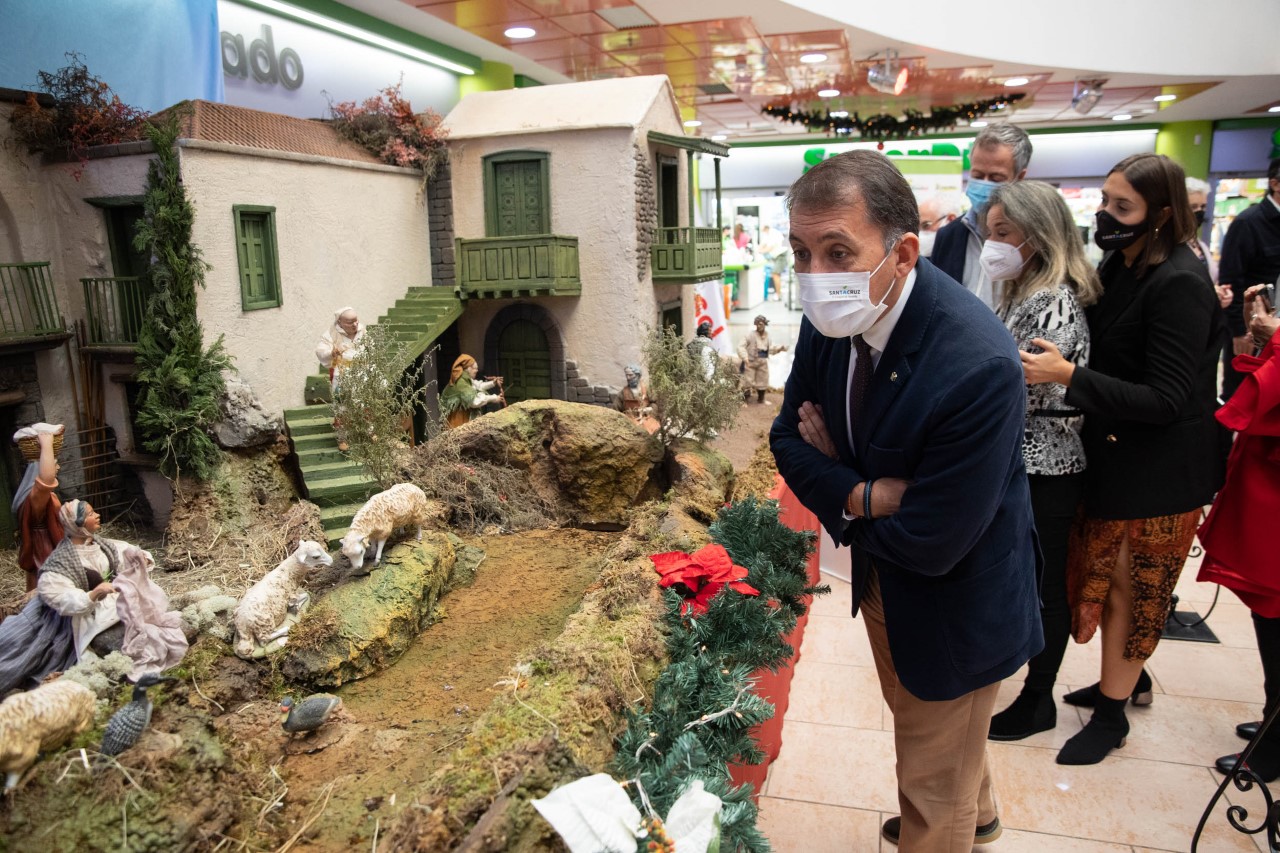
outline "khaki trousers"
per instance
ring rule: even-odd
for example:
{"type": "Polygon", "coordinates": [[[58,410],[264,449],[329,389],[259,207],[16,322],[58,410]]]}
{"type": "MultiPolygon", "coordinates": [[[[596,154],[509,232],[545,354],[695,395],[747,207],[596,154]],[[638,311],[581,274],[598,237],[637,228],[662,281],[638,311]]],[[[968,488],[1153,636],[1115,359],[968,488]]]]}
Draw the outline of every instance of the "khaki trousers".
{"type": "Polygon", "coordinates": [[[999,681],[949,701],[923,701],[899,685],[888,643],[878,577],[872,573],[860,606],[869,637],[884,698],[894,716],[899,806],[902,816],[899,849],[903,853],[967,853],[973,849],[975,828],[990,822],[997,816],[986,752],[987,735],[999,687],[999,681]]]}

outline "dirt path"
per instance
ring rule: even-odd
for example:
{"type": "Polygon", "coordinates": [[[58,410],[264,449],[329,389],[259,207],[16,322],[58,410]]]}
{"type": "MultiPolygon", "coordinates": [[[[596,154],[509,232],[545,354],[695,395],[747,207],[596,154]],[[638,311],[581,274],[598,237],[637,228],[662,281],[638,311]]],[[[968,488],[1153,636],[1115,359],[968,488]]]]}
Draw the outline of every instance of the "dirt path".
{"type": "Polygon", "coordinates": [[[745,470],[753,454],[761,442],[767,439],[767,434],[777,413],[783,394],[778,391],[768,393],[764,404],[750,403],[743,406],[733,429],[724,432],[710,443],[711,447],[727,456],[737,472],[745,470]]]}
{"type": "Polygon", "coordinates": [[[376,825],[385,828],[406,797],[430,777],[501,688],[494,684],[508,675],[524,653],[559,633],[600,571],[600,557],[618,535],[565,529],[535,531],[468,541],[487,551],[474,585],[449,593],[441,602],[444,618],[426,630],[416,643],[388,669],[335,691],[343,698],[343,719],[315,734],[311,742],[299,740],[289,743],[278,771],[290,788],[278,826],[286,839],[316,813],[328,783],[333,783],[329,803],[295,851],[343,851],[369,847],[376,825]]]}

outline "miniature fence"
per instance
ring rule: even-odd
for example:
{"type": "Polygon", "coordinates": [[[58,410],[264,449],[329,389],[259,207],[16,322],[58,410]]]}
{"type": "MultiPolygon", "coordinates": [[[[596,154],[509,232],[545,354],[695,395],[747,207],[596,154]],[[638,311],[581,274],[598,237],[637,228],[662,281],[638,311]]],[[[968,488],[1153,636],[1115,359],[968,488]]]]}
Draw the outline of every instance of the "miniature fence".
{"type": "Polygon", "coordinates": [[[61,334],[65,333],[64,322],[58,307],[48,261],[31,263],[0,263],[0,340],[61,334]]]}
{"type": "Polygon", "coordinates": [[[136,346],[150,296],[150,288],[139,277],[100,277],[81,279],[86,309],[88,340],[89,345],[136,346]]]}
{"type": "Polygon", "coordinates": [[[716,228],[696,227],[670,227],[657,229],[656,239],[651,247],[651,257],[654,280],[677,280],[687,282],[719,278],[722,273],[722,248],[720,232],[716,228]]]}

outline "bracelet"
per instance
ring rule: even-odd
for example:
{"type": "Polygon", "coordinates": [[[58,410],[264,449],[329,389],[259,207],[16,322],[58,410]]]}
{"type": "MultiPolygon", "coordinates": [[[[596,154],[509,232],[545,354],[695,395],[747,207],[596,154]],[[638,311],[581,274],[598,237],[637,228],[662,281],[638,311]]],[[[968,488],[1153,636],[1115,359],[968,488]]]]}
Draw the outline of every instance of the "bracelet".
{"type": "Polygon", "coordinates": [[[872,487],[875,479],[870,479],[866,481],[864,489],[864,519],[872,520],[872,487]]]}

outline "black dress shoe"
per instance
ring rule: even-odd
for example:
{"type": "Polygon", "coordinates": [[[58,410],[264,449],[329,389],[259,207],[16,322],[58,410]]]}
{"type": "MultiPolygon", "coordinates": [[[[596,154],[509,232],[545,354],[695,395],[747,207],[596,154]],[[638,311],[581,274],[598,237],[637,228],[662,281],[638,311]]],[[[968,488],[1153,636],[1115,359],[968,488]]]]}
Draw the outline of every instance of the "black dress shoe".
{"type": "Polygon", "coordinates": [[[993,741],[1011,741],[1020,740],[1040,732],[1051,730],[1056,726],[1056,708],[1050,691],[1032,691],[1025,688],[1011,705],[1003,711],[994,715],[991,719],[988,738],[993,741]]]}
{"type": "MultiPolygon", "coordinates": [[[[1147,706],[1153,703],[1153,683],[1147,672],[1143,669],[1131,695],[1130,700],[1134,706],[1147,706]]],[[[1100,684],[1096,684],[1070,692],[1064,695],[1063,700],[1068,704],[1079,707],[1095,707],[1100,684]]]]}
{"type": "Polygon", "coordinates": [[[1247,741],[1252,740],[1256,735],[1261,726],[1261,720],[1243,723],[1237,725],[1235,730],[1237,735],[1241,738],[1247,741]]]}
{"type": "MultiPolygon", "coordinates": [[[[1002,826],[998,816],[988,823],[975,828],[974,845],[990,843],[999,838],[1002,833],[1002,826]]],[[[901,817],[895,816],[886,820],[882,827],[882,837],[896,846],[899,842],[901,831],[901,817]]]]}
{"type": "MultiPolygon", "coordinates": [[[[1240,753],[1221,756],[1215,762],[1215,769],[1227,776],[1235,771],[1240,758],[1240,753]]],[[[1280,772],[1267,772],[1258,766],[1246,764],[1245,769],[1251,772],[1265,783],[1270,783],[1280,776],[1280,772]]]]}

